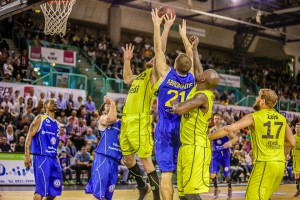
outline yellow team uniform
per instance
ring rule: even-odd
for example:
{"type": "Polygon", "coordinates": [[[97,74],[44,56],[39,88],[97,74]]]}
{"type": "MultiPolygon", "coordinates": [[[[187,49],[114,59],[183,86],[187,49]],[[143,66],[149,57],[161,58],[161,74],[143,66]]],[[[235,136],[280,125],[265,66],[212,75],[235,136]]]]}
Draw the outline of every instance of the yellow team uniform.
{"type": "Polygon", "coordinates": [[[269,200],[269,199],[280,184],[284,174],[285,166],[284,144],[286,127],[286,118],[276,111],[271,109],[262,109],[262,110],[252,113],[254,120],[255,131],[251,131],[251,135],[253,156],[253,161],[254,167],[252,171],[251,175],[249,179],[246,194],[246,200],[269,200]]]}
{"type": "Polygon", "coordinates": [[[293,169],[295,174],[300,174],[300,138],[296,133],[294,136],[296,142],[296,146],[294,147],[292,151],[293,161],[293,169]]]}
{"type": "Polygon", "coordinates": [[[158,90],[150,81],[151,76],[152,68],[150,68],[141,73],[133,82],[130,88],[123,110],[122,122],[120,140],[120,145],[123,155],[130,155],[136,152],[140,158],[146,158],[151,156],[153,149],[152,126],[152,115],[150,114],[152,107],[153,102],[155,98],[154,93],[158,90]]]}
{"type": "Polygon", "coordinates": [[[214,93],[210,90],[197,91],[195,86],[188,95],[187,100],[193,98],[197,94],[204,94],[207,96],[209,107],[207,112],[203,113],[200,108],[196,108],[183,115],[181,119],[180,138],[182,145],[179,150],[178,161],[178,173],[177,177],[178,191],[178,196],[183,196],[186,194],[198,194],[209,191],[210,177],[209,170],[211,158],[211,149],[210,142],[207,135],[208,127],[212,114],[212,110],[214,98],[214,93]]]}

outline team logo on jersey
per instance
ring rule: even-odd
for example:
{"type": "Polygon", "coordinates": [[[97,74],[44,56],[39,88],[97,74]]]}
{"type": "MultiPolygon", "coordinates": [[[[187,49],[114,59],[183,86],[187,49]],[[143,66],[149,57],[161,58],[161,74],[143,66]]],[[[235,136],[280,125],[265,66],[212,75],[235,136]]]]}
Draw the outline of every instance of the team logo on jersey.
{"type": "Polygon", "coordinates": [[[222,141],[221,140],[217,140],[217,144],[220,144],[218,145],[222,144],[222,141]]]}
{"type": "Polygon", "coordinates": [[[109,130],[113,127],[110,126],[108,126],[107,129],[109,130]]]}
{"type": "Polygon", "coordinates": [[[51,144],[54,145],[56,144],[56,139],[57,138],[53,137],[51,139],[51,144]]]}
{"type": "Polygon", "coordinates": [[[45,122],[50,123],[50,120],[48,119],[45,120],[47,121],[45,122]]]}
{"type": "Polygon", "coordinates": [[[55,187],[60,187],[61,183],[62,182],[58,179],[56,179],[53,183],[55,187]]]}
{"type": "Polygon", "coordinates": [[[110,193],[111,191],[111,193],[114,192],[115,186],[116,185],[110,185],[108,189],[110,193]]]}
{"type": "Polygon", "coordinates": [[[225,172],[229,171],[229,169],[230,168],[226,167],[224,169],[225,172]]]}

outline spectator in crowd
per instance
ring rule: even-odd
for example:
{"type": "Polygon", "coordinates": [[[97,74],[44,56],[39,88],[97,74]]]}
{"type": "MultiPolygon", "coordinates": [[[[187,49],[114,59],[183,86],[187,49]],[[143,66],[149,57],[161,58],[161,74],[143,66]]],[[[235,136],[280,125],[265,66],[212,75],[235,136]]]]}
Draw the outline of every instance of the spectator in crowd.
{"type": "Polygon", "coordinates": [[[78,100],[75,104],[75,109],[77,109],[77,110],[82,106],[84,106],[84,104],[83,100],[81,96],[80,97],[79,95],[78,100]]]}
{"type": "Polygon", "coordinates": [[[25,78],[25,72],[21,65],[20,59],[16,59],[15,63],[13,65],[14,70],[13,72],[13,76],[16,77],[18,73],[19,75],[20,73],[20,77],[21,79],[25,78]]]}
{"type": "Polygon", "coordinates": [[[27,116],[30,124],[32,123],[35,117],[35,116],[32,112],[32,107],[28,106],[25,113],[21,116],[24,117],[22,116],[27,116]]]}
{"type": "Polygon", "coordinates": [[[64,94],[60,93],[58,94],[58,98],[56,102],[57,102],[57,107],[59,112],[61,112],[61,111],[66,109],[67,107],[66,108],[66,103],[63,99],[63,95],[64,94]]]}
{"type": "Polygon", "coordinates": [[[25,123],[24,125],[23,123],[23,127],[22,130],[18,135],[18,136],[17,140],[20,141],[20,137],[24,137],[26,140],[27,134],[28,136],[29,125],[25,123]]]}
{"type": "Polygon", "coordinates": [[[75,110],[73,110],[71,114],[72,115],[68,117],[68,120],[72,119],[73,120],[73,124],[76,125],[78,124],[79,120],[76,115],[77,115],[77,111],[75,110]]]}
{"type": "Polygon", "coordinates": [[[87,141],[86,143],[87,153],[88,151],[91,155],[94,150],[96,148],[92,146],[92,142],[91,141],[87,141]]]}
{"type": "Polygon", "coordinates": [[[93,133],[93,132],[92,128],[88,128],[87,131],[86,136],[85,134],[85,139],[86,143],[90,141],[93,148],[95,148],[97,143],[98,143],[98,141],[96,137],[93,133]]]}
{"type": "Polygon", "coordinates": [[[59,157],[60,163],[62,176],[63,182],[64,185],[73,184],[75,183],[72,180],[72,172],[70,168],[70,160],[67,156],[67,154],[65,150],[62,150],[60,158],[59,157]],[[69,179],[66,178],[67,173],[69,175],[69,179]]]}
{"type": "Polygon", "coordinates": [[[98,141],[100,140],[100,137],[99,130],[96,126],[96,121],[95,120],[91,120],[91,124],[90,127],[92,130],[92,134],[95,135],[98,141]]]}
{"type": "Polygon", "coordinates": [[[59,134],[59,139],[63,141],[64,147],[66,144],[67,140],[67,136],[65,131],[65,127],[61,126],[63,127],[60,127],[59,134]]]}
{"type": "Polygon", "coordinates": [[[22,98],[22,104],[24,99],[25,98],[18,96],[20,95],[20,91],[18,90],[15,91],[15,96],[13,98],[13,102],[12,102],[14,105],[21,102],[18,101],[20,100],[18,99],[22,98]]]}
{"type": "Polygon", "coordinates": [[[80,178],[81,172],[83,170],[87,170],[88,172],[88,183],[91,176],[91,164],[89,163],[90,157],[90,153],[87,152],[87,150],[86,146],[82,146],[80,151],[76,153],[74,162],[72,166],[71,165],[71,169],[74,169],[76,172],[76,185],[83,185],[80,178]]]}
{"type": "Polygon", "coordinates": [[[71,158],[75,157],[77,151],[75,146],[73,144],[71,140],[72,139],[67,139],[67,144],[65,148],[66,148],[66,152],[68,157],[71,158]]]}
{"type": "Polygon", "coordinates": [[[73,134],[74,136],[73,126],[74,128],[73,121],[74,121],[73,118],[69,118],[68,120],[68,124],[66,126],[66,133],[68,138],[72,136],[73,134]]]}
{"type": "Polygon", "coordinates": [[[90,114],[94,112],[95,111],[96,111],[95,103],[92,101],[92,96],[90,95],[88,95],[88,100],[86,101],[84,105],[85,105],[85,109],[88,114],[90,114]]]}
{"type": "Polygon", "coordinates": [[[68,108],[68,106],[71,102],[71,109],[75,109],[75,106],[73,98],[73,94],[69,94],[69,97],[67,101],[66,99],[66,105],[68,108]]]}
{"type": "Polygon", "coordinates": [[[20,136],[19,139],[19,141],[15,148],[15,152],[20,152],[24,153],[25,151],[25,137],[24,136],[20,136]]]}
{"type": "Polygon", "coordinates": [[[30,87],[30,94],[28,94],[25,98],[25,103],[27,106],[28,102],[28,100],[30,97],[33,102],[33,107],[36,107],[38,102],[38,100],[37,96],[34,95],[35,90],[34,90],[33,86],[31,89],[30,87]]]}
{"type": "Polygon", "coordinates": [[[0,152],[13,152],[11,151],[11,147],[7,142],[7,137],[6,136],[2,136],[2,143],[0,143],[0,152]]]}
{"type": "Polygon", "coordinates": [[[45,93],[43,92],[40,93],[40,99],[38,100],[44,103],[46,99],[45,98],[45,93]]]}
{"type": "Polygon", "coordinates": [[[13,110],[13,105],[9,100],[9,95],[7,92],[4,96],[4,100],[1,104],[1,106],[4,110],[5,106],[8,106],[9,110],[13,110]]]}
{"type": "Polygon", "coordinates": [[[241,179],[239,179],[240,175],[243,171],[243,167],[242,169],[239,165],[239,154],[240,154],[238,150],[235,150],[233,154],[232,156],[231,154],[231,164],[230,168],[231,174],[231,179],[236,182],[237,182],[241,179]]]}
{"type": "Polygon", "coordinates": [[[4,74],[9,74],[11,77],[13,74],[14,69],[13,66],[11,65],[11,61],[8,57],[6,60],[6,63],[4,63],[3,68],[4,74]]]}
{"type": "Polygon", "coordinates": [[[15,135],[14,134],[13,126],[10,124],[8,126],[7,124],[6,131],[6,136],[8,144],[15,144],[17,141],[17,139],[15,135]]]}
{"type": "Polygon", "coordinates": [[[25,106],[26,110],[28,106],[29,107],[35,108],[33,106],[33,102],[32,98],[28,98],[27,102],[25,106]]]}
{"type": "Polygon", "coordinates": [[[64,141],[63,140],[59,140],[57,151],[58,156],[60,156],[62,152],[62,151],[66,151],[65,147],[64,146],[64,141]]]}
{"type": "Polygon", "coordinates": [[[74,144],[77,150],[81,149],[81,147],[85,145],[84,133],[85,135],[86,133],[88,128],[87,127],[84,123],[83,119],[81,118],[79,118],[79,124],[74,126],[73,129],[73,136],[72,136],[74,144]]]}
{"type": "Polygon", "coordinates": [[[67,107],[64,111],[66,115],[66,116],[70,116],[72,114],[73,108],[72,109],[73,105],[72,102],[67,101],[67,107]]]}
{"type": "Polygon", "coordinates": [[[65,110],[61,111],[60,115],[61,119],[61,123],[64,125],[67,125],[68,121],[68,119],[66,115],[65,116],[65,111],[63,111],[65,110]]]}
{"type": "Polygon", "coordinates": [[[8,101],[12,103],[13,105],[13,88],[11,87],[8,89],[8,93],[6,93],[8,96],[8,101]]]}
{"type": "MultiPolygon", "coordinates": [[[[3,115],[3,121],[2,121],[4,125],[8,125],[12,123],[12,115],[9,110],[9,106],[7,105],[5,105],[3,115]]],[[[1,121],[1,117],[0,119],[1,121]]]]}

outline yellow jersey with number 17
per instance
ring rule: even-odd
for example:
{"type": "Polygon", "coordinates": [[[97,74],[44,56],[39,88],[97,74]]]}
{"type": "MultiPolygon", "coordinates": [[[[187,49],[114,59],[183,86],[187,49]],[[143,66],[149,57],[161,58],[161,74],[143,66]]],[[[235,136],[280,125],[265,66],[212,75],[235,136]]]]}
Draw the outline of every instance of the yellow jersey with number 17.
{"type": "Polygon", "coordinates": [[[190,92],[187,97],[187,100],[192,98],[197,94],[205,94],[208,100],[208,111],[205,113],[202,112],[201,107],[196,108],[191,110],[183,115],[182,114],[181,120],[180,135],[180,139],[183,145],[194,145],[203,147],[210,148],[210,142],[207,135],[208,127],[212,114],[212,109],[214,101],[215,96],[211,90],[205,90],[197,91],[195,86],[190,92]]]}
{"type": "Polygon", "coordinates": [[[135,80],[133,82],[129,90],[123,110],[124,115],[125,114],[130,114],[149,113],[152,109],[152,105],[155,98],[154,94],[157,90],[157,87],[155,87],[155,84],[153,85],[150,80],[151,76],[152,68],[149,68],[137,76],[135,80]]]}
{"type": "Polygon", "coordinates": [[[294,136],[296,143],[295,147],[292,149],[292,155],[295,156],[299,156],[300,154],[300,138],[296,133],[294,136]]]}
{"type": "Polygon", "coordinates": [[[284,148],[284,144],[286,127],[286,118],[282,115],[276,111],[272,109],[263,109],[258,111],[251,114],[253,116],[255,129],[251,134],[252,145],[253,157],[253,162],[262,161],[272,161],[285,162],[284,148]]]}

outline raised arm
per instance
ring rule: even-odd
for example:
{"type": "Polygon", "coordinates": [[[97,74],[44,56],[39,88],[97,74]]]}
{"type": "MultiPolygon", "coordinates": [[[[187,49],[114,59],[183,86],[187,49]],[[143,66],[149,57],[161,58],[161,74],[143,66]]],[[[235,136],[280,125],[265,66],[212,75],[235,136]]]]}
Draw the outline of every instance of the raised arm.
{"type": "Polygon", "coordinates": [[[166,14],[164,28],[163,32],[161,36],[162,48],[163,53],[167,52],[166,51],[167,40],[169,31],[174,22],[174,21],[176,18],[176,16],[173,16],[173,18],[169,18],[168,14],[167,16],[166,14]]]}
{"type": "Polygon", "coordinates": [[[195,74],[199,74],[203,73],[203,68],[199,58],[198,50],[197,49],[199,42],[199,38],[196,36],[194,35],[189,38],[191,39],[189,39],[192,45],[193,58],[193,62],[194,72],[190,72],[195,74]]]}
{"type": "Polygon", "coordinates": [[[159,18],[157,8],[155,10],[153,9],[151,13],[154,26],[154,42],[155,60],[155,65],[157,66],[156,68],[160,78],[164,78],[167,73],[170,69],[170,67],[166,64],[166,60],[165,55],[162,48],[162,43],[160,35],[160,25],[162,21],[163,17],[159,18]]]}
{"type": "MultiPolygon", "coordinates": [[[[188,38],[187,39],[186,30],[186,20],[183,19],[182,24],[183,25],[179,25],[179,33],[182,39],[185,49],[185,51],[189,58],[193,61],[193,55],[192,46],[188,38]]],[[[193,66],[194,68],[193,64],[191,70],[190,68],[190,73],[194,73],[194,71],[193,66]]]]}
{"type": "Polygon", "coordinates": [[[179,115],[182,115],[193,109],[201,106],[205,104],[208,100],[206,95],[204,94],[196,94],[193,98],[181,103],[178,103],[178,100],[172,101],[171,103],[172,107],[172,111],[179,115]]]}
{"type": "Polygon", "coordinates": [[[238,141],[238,138],[235,133],[231,132],[232,133],[229,133],[230,138],[231,136],[231,140],[230,140],[223,145],[224,148],[228,148],[238,141]]]}
{"type": "Polygon", "coordinates": [[[37,116],[34,120],[30,126],[27,137],[26,136],[25,147],[25,152],[24,163],[27,169],[31,169],[30,168],[32,164],[30,156],[30,149],[32,141],[32,139],[36,134],[40,126],[41,121],[41,117],[39,116],[37,116]]]}
{"type": "Polygon", "coordinates": [[[122,46],[124,60],[124,64],[123,77],[125,84],[131,85],[133,81],[134,81],[137,76],[135,75],[133,75],[131,68],[131,62],[130,62],[133,56],[134,46],[135,45],[130,44],[126,44],[125,50],[122,46]]]}
{"type": "MultiPolygon", "coordinates": [[[[104,97],[104,101],[107,105],[108,103],[109,109],[109,111],[106,116],[102,114],[99,120],[100,125],[105,126],[110,125],[117,121],[117,111],[114,100],[106,96],[104,97]]],[[[107,110],[103,111],[106,112],[106,111],[107,110]]]]}
{"type": "Polygon", "coordinates": [[[221,138],[229,134],[234,131],[239,130],[243,128],[247,127],[253,124],[254,122],[253,116],[250,114],[249,114],[245,116],[240,120],[230,125],[217,130],[217,131],[213,133],[208,136],[210,140],[212,140],[216,139],[221,138]]]}

